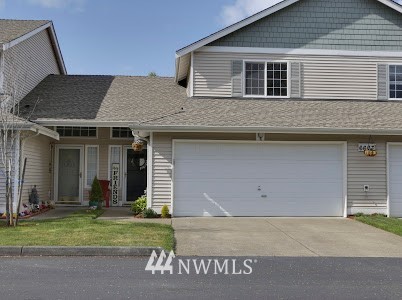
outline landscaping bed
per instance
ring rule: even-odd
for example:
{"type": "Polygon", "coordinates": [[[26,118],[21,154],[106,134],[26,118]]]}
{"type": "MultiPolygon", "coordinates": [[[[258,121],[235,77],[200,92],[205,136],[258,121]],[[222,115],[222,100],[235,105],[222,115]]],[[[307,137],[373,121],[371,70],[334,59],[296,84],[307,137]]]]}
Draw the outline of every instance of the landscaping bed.
{"type": "Polygon", "coordinates": [[[104,212],[101,210],[81,210],[65,218],[49,220],[23,220],[18,227],[14,228],[5,227],[5,224],[0,223],[0,246],[115,246],[162,247],[167,250],[172,250],[174,243],[173,230],[171,225],[143,223],[133,223],[95,219],[104,212]]]}
{"type": "Polygon", "coordinates": [[[393,218],[389,218],[384,215],[376,214],[372,215],[358,215],[354,217],[354,219],[361,222],[375,227],[395,234],[402,236],[402,219],[393,218]]]}

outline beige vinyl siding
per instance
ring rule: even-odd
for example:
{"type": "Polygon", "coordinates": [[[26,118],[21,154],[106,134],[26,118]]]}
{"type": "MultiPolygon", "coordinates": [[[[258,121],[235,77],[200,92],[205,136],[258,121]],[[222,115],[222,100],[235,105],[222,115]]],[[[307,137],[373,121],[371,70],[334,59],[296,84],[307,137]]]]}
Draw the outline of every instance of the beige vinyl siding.
{"type": "Polygon", "coordinates": [[[22,199],[23,203],[27,203],[29,200],[29,195],[34,185],[36,185],[40,201],[47,201],[52,200],[49,193],[52,187],[51,159],[51,148],[50,143],[53,141],[49,138],[41,135],[39,136],[30,138],[25,141],[22,146],[21,173],[22,171],[24,159],[27,158],[27,162],[25,176],[24,185],[22,193],[22,199]]]}
{"type": "Polygon", "coordinates": [[[194,96],[223,97],[230,97],[232,94],[231,71],[231,61],[226,59],[222,59],[222,57],[216,57],[212,55],[199,55],[197,52],[194,57],[194,91],[193,89],[194,96]]]}
{"type": "MultiPolygon", "coordinates": [[[[377,145],[378,153],[377,157],[366,157],[362,152],[358,152],[358,143],[368,143],[368,136],[317,135],[297,135],[275,134],[266,134],[267,140],[274,141],[347,141],[347,177],[348,214],[354,214],[359,212],[368,213],[386,213],[387,198],[386,167],[386,141],[402,141],[402,137],[374,137],[374,141],[377,145]],[[363,185],[370,185],[370,191],[367,193],[363,191],[363,185]]],[[[235,140],[255,140],[255,134],[247,134],[189,133],[155,133],[153,141],[153,184],[152,205],[155,209],[159,209],[165,204],[170,206],[172,194],[172,139],[202,139],[235,140]]]]}
{"type": "MultiPolygon", "coordinates": [[[[65,138],[61,137],[59,141],[55,142],[55,144],[72,145],[93,145],[98,146],[99,174],[99,180],[109,180],[108,168],[109,154],[109,145],[114,145],[118,146],[131,145],[133,139],[129,138],[116,139],[110,137],[110,128],[102,128],[98,128],[97,133],[97,138],[87,138],[71,137],[65,138]]],[[[88,200],[88,193],[90,188],[84,186],[83,200],[86,201],[88,200]]],[[[120,188],[119,193],[120,201],[122,196],[122,191],[120,188]]],[[[121,168],[121,172],[122,176],[124,175],[122,165],[121,168]]],[[[85,169],[85,161],[84,163],[84,171],[85,169]]],[[[121,184],[123,181],[121,179],[121,184]]]]}
{"type": "Polygon", "coordinates": [[[16,90],[18,100],[22,99],[29,92],[47,76],[50,74],[60,74],[59,67],[54,52],[49,35],[48,30],[44,30],[20,43],[8,49],[4,53],[4,87],[6,91],[16,90]]]}
{"type": "MultiPolygon", "coordinates": [[[[6,175],[3,163],[1,159],[0,160],[0,212],[5,212],[6,196],[6,175]]],[[[10,155],[7,157],[11,157],[12,161],[12,165],[11,172],[12,172],[11,177],[12,183],[13,185],[15,172],[17,165],[14,161],[15,161],[15,151],[13,151],[12,156],[10,155]]],[[[7,147],[11,147],[9,143],[7,147]]]]}
{"type": "Polygon", "coordinates": [[[367,213],[378,212],[386,213],[387,203],[387,189],[386,166],[386,141],[382,138],[375,138],[375,142],[377,146],[378,155],[375,157],[367,157],[356,150],[359,142],[368,142],[367,138],[362,138],[360,139],[353,138],[355,139],[349,141],[348,146],[348,202],[353,214],[354,213],[361,212],[367,213]],[[363,187],[365,184],[370,186],[370,192],[364,192],[363,187]]]}
{"type": "Polygon", "coordinates": [[[337,99],[356,99],[377,100],[377,64],[372,62],[354,61],[310,61],[303,63],[302,70],[302,92],[303,98],[314,99],[328,98],[337,99]]]}
{"type": "Polygon", "coordinates": [[[258,60],[263,61],[268,60],[291,61],[301,61],[301,97],[308,99],[344,99],[377,100],[377,63],[402,63],[402,58],[385,57],[363,57],[294,55],[231,53],[205,52],[195,52],[194,57],[194,96],[207,97],[231,97],[231,91],[232,87],[231,78],[231,62],[234,60],[258,60]]]}

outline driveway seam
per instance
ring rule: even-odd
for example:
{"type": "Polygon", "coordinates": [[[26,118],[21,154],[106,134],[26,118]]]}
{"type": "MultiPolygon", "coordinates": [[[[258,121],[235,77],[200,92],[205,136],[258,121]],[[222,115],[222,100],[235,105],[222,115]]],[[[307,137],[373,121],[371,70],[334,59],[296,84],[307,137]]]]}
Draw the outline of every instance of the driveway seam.
{"type": "Polygon", "coordinates": [[[320,255],[302,243],[284,231],[282,230],[277,226],[276,226],[270,222],[269,223],[269,219],[265,219],[268,224],[269,224],[284,234],[291,239],[299,244],[306,249],[319,257],[321,257],[321,255],[320,255]]]}

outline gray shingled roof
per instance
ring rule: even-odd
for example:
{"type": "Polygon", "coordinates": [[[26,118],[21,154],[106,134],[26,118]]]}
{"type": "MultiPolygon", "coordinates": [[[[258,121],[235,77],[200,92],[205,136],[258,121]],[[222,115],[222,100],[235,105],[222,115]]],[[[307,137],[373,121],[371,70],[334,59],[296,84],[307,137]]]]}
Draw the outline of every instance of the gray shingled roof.
{"type": "Polygon", "coordinates": [[[0,44],[4,44],[12,41],[38,28],[50,22],[51,21],[39,20],[14,20],[0,19],[0,44]]]}
{"type": "Polygon", "coordinates": [[[22,108],[29,105],[24,111],[26,113],[35,107],[31,120],[43,121],[50,120],[62,120],[91,122],[123,122],[130,123],[162,117],[170,113],[174,113],[181,109],[181,105],[186,99],[186,90],[176,85],[173,78],[151,77],[105,76],[51,75],[46,78],[32,91],[24,98],[21,104],[22,108]]]}
{"type": "Polygon", "coordinates": [[[397,101],[381,102],[377,101],[331,100],[322,101],[316,100],[279,100],[216,98],[187,98],[185,89],[175,84],[173,78],[94,76],[70,76],[50,75],[24,99],[22,105],[33,105],[37,98],[39,102],[31,120],[43,124],[49,124],[54,120],[93,122],[125,122],[140,128],[177,128],[181,127],[200,128],[254,128],[311,129],[360,130],[364,131],[377,130],[402,130],[402,102],[397,101]]]}
{"type": "Polygon", "coordinates": [[[189,99],[184,106],[183,113],[140,124],[144,126],[188,126],[211,127],[233,127],[290,128],[343,129],[382,130],[402,130],[402,102],[380,102],[376,101],[332,100],[321,101],[315,100],[273,100],[239,99],[198,99],[189,99]]]}

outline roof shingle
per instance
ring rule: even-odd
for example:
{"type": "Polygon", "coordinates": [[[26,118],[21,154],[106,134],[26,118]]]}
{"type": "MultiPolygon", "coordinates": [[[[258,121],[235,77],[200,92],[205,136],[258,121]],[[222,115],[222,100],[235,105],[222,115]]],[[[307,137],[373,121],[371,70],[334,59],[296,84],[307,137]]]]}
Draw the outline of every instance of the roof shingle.
{"type": "Polygon", "coordinates": [[[12,41],[38,28],[50,22],[45,20],[14,20],[0,19],[0,44],[4,44],[12,41]]]}
{"type": "Polygon", "coordinates": [[[349,130],[402,130],[402,102],[397,101],[380,102],[376,101],[334,100],[300,100],[286,99],[280,100],[229,98],[188,98],[185,89],[175,84],[173,78],[106,76],[76,76],[50,75],[41,83],[23,100],[22,105],[33,107],[38,99],[37,106],[31,120],[41,124],[48,124],[54,121],[79,121],[83,123],[116,122],[130,124],[136,124],[140,127],[162,127],[243,128],[276,128],[291,129],[295,128],[349,130]]]}

